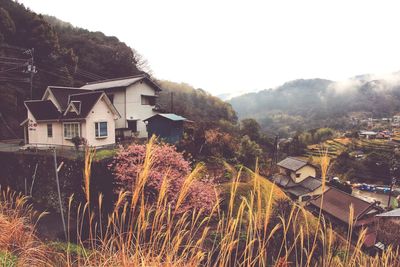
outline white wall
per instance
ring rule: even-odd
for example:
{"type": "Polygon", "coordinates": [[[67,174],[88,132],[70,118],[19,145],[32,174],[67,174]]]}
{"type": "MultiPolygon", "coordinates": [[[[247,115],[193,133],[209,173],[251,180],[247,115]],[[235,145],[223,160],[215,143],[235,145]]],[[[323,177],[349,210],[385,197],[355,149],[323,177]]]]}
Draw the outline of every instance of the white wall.
{"type": "Polygon", "coordinates": [[[74,145],[70,142],[63,139],[63,131],[62,124],[59,122],[42,122],[38,123],[36,121],[34,117],[32,116],[31,112],[28,111],[28,119],[33,121],[33,123],[37,123],[37,126],[35,127],[30,127],[35,130],[29,130],[28,128],[28,138],[29,144],[35,144],[39,145],[42,144],[65,145],[72,146],[74,145]],[[52,124],[53,132],[53,137],[48,137],[47,132],[47,124],[52,124]]]}
{"type": "Polygon", "coordinates": [[[126,128],[127,126],[126,120],[125,105],[126,100],[125,97],[125,90],[121,90],[121,91],[110,92],[107,94],[112,94],[113,96],[113,104],[121,116],[120,118],[116,120],[115,128],[126,128]]]}
{"type": "Polygon", "coordinates": [[[147,137],[147,131],[146,126],[143,120],[148,118],[156,114],[158,114],[152,110],[156,106],[144,105],[141,104],[141,95],[149,95],[154,96],[155,92],[154,88],[150,86],[146,83],[141,81],[129,86],[126,90],[126,114],[125,119],[131,117],[138,119],[137,124],[137,129],[139,132],[139,137],[143,138],[147,137]]]}
{"type": "Polygon", "coordinates": [[[103,99],[100,99],[90,112],[86,119],[86,123],[82,123],[82,136],[86,138],[89,145],[96,146],[101,146],[113,144],[115,143],[115,115],[111,111],[103,99]],[[107,126],[108,136],[105,138],[96,138],[95,133],[95,122],[102,122],[107,121],[107,126]]]}
{"type": "Polygon", "coordinates": [[[313,167],[309,165],[307,165],[303,167],[295,172],[292,172],[291,175],[292,179],[297,183],[301,182],[302,181],[306,178],[310,176],[312,177],[316,177],[316,169],[313,167]],[[296,177],[296,174],[299,174],[299,177],[296,177]]]}

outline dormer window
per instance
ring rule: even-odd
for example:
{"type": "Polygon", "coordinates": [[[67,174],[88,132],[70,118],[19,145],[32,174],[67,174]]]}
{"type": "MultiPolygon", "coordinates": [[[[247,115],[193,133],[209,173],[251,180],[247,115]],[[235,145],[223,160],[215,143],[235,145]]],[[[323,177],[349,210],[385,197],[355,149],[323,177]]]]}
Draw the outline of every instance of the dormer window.
{"type": "Polygon", "coordinates": [[[81,112],[81,101],[71,101],[71,105],[73,106],[73,110],[72,108],[70,111],[74,110],[77,114],[78,116],[81,112]]]}

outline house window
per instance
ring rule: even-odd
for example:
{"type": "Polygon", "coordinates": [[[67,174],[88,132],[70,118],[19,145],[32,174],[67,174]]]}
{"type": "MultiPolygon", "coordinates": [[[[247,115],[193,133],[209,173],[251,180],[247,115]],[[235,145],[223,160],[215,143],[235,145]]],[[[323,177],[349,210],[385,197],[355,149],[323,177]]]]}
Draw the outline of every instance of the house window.
{"type": "Polygon", "coordinates": [[[128,128],[133,132],[137,132],[137,121],[135,120],[128,120],[128,128]]]}
{"type": "Polygon", "coordinates": [[[156,98],[155,96],[141,95],[141,104],[144,105],[149,105],[154,106],[156,103],[156,98]]]}
{"type": "Polygon", "coordinates": [[[53,137],[53,131],[52,124],[47,124],[47,135],[49,138],[53,137]]]}
{"type": "Polygon", "coordinates": [[[95,134],[96,138],[104,138],[108,136],[107,126],[107,122],[96,122],[95,125],[95,134]]]}
{"type": "Polygon", "coordinates": [[[71,139],[77,136],[80,136],[80,124],[78,123],[64,123],[64,138],[67,139],[71,139]]]}

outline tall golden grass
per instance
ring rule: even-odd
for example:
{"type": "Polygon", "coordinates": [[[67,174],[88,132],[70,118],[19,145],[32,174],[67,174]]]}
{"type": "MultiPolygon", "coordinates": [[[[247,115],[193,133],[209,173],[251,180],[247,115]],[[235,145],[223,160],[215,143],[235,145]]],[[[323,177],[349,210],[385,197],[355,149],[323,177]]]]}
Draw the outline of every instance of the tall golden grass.
{"type": "MultiPolygon", "coordinates": [[[[293,203],[286,198],[276,198],[282,191],[259,175],[258,167],[251,174],[251,186],[248,193],[238,198],[238,191],[243,183],[242,178],[242,170],[236,172],[228,191],[220,197],[211,212],[207,213],[200,209],[178,214],[177,209],[185,199],[192,184],[202,174],[203,165],[198,165],[187,178],[178,197],[178,203],[172,208],[167,201],[167,190],[169,182],[173,178],[166,173],[157,200],[149,202],[144,193],[144,186],[148,178],[148,174],[153,165],[152,149],[155,139],[151,139],[147,146],[143,169],[130,192],[120,192],[113,210],[104,218],[102,214],[102,196],[98,196],[98,211],[90,210],[87,203],[79,206],[76,212],[71,212],[71,204],[69,211],[69,230],[76,229],[76,239],[69,238],[68,242],[75,243],[82,248],[82,253],[74,254],[67,249],[64,266],[286,266],[398,266],[399,252],[388,248],[381,256],[369,257],[361,249],[364,233],[355,244],[351,239],[351,226],[347,239],[339,237],[320,214],[318,219],[302,207],[293,203]],[[76,218],[72,218],[72,214],[76,214],[76,218]],[[76,223],[74,228],[72,222],[76,223]]],[[[325,159],[321,165],[326,176],[329,160],[325,159]]],[[[74,201],[72,196],[69,202],[74,201]]]]}
{"type": "Polygon", "coordinates": [[[51,252],[47,246],[36,237],[35,230],[36,223],[46,213],[41,213],[39,214],[34,211],[31,205],[27,204],[27,197],[17,194],[9,189],[2,190],[0,186],[0,262],[6,266],[53,266],[56,260],[60,260],[57,254],[51,252]],[[2,255],[9,255],[9,260],[1,260],[2,255]],[[16,263],[12,261],[14,258],[18,260],[16,263]]]}

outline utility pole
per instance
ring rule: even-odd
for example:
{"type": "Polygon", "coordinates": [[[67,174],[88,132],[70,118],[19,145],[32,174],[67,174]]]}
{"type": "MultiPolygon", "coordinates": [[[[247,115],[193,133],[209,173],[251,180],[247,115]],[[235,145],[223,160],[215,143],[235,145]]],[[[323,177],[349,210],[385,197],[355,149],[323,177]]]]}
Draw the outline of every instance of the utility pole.
{"type": "Polygon", "coordinates": [[[279,135],[276,135],[275,138],[273,149],[271,164],[271,168],[275,166],[277,164],[279,156],[278,154],[279,152],[279,135]]]}
{"type": "Polygon", "coordinates": [[[33,80],[34,74],[37,74],[36,67],[34,64],[34,48],[32,48],[25,51],[24,50],[24,54],[27,54],[31,56],[31,57],[27,66],[27,70],[24,72],[29,73],[30,73],[30,98],[32,101],[33,97],[33,80]]]}
{"type": "Polygon", "coordinates": [[[58,167],[57,162],[56,148],[53,149],[54,166],[55,170],[55,174],[57,189],[58,195],[59,205],[61,216],[65,238],[65,240],[69,240],[66,238],[68,237],[67,232],[66,222],[65,222],[63,206],[62,202],[62,198],[61,194],[59,178],[58,174],[63,165],[63,161],[58,167]]]}
{"type": "Polygon", "coordinates": [[[171,111],[169,112],[174,113],[174,108],[173,97],[173,93],[172,91],[170,96],[171,98],[170,102],[171,100],[171,111]]]}
{"type": "Polygon", "coordinates": [[[391,181],[389,196],[388,201],[387,207],[390,208],[391,200],[392,195],[393,187],[396,183],[397,181],[396,177],[396,173],[397,169],[398,169],[396,159],[395,161],[395,156],[393,156],[390,169],[391,181]]]}

